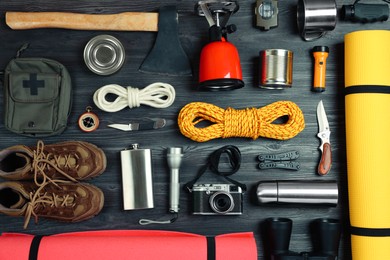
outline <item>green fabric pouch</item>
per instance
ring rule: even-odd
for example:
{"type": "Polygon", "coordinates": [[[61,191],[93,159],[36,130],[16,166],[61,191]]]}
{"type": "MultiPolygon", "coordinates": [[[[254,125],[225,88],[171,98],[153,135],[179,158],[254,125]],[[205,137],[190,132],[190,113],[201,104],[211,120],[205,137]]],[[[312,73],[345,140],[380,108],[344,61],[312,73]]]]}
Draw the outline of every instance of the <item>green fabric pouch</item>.
{"type": "Polygon", "coordinates": [[[58,62],[53,60],[41,58],[15,58],[9,62],[4,72],[4,79],[5,127],[11,131],[25,136],[38,137],[57,135],[64,131],[67,125],[67,121],[71,110],[72,94],[71,78],[66,68],[58,62]]]}

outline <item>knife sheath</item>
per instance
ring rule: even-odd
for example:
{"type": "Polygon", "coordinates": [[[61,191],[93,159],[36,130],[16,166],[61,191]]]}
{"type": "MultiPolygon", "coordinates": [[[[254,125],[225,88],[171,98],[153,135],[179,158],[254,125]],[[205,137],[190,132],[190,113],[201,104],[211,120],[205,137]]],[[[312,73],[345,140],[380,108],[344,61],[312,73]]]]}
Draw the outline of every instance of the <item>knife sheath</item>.
{"type": "Polygon", "coordinates": [[[98,30],[121,31],[158,31],[158,13],[148,12],[126,12],[115,14],[87,14],[58,12],[6,12],[6,24],[12,29],[17,30],[46,28],[55,28],[81,30],[98,30]]]}

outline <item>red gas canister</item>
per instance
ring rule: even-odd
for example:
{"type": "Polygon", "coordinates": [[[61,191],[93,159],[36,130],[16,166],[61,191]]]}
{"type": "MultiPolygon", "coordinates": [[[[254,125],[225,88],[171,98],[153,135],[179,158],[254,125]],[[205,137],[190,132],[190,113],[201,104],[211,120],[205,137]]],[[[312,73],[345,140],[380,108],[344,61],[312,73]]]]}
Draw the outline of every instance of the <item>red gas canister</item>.
{"type": "Polygon", "coordinates": [[[229,1],[221,3],[217,1],[199,1],[195,6],[195,10],[197,11],[199,16],[204,16],[209,24],[209,43],[204,46],[201,52],[199,68],[199,81],[198,90],[205,90],[213,91],[226,90],[230,90],[244,87],[244,83],[242,79],[242,73],[239,55],[236,47],[227,41],[227,35],[236,31],[236,26],[233,24],[227,25],[228,20],[231,15],[238,11],[239,7],[237,1],[229,1]]]}
{"type": "Polygon", "coordinates": [[[199,79],[199,88],[209,90],[223,90],[240,88],[244,86],[244,82],[242,80],[242,73],[239,55],[236,47],[232,44],[226,41],[226,40],[223,36],[220,41],[215,41],[207,44],[202,50],[200,58],[199,79]]]}

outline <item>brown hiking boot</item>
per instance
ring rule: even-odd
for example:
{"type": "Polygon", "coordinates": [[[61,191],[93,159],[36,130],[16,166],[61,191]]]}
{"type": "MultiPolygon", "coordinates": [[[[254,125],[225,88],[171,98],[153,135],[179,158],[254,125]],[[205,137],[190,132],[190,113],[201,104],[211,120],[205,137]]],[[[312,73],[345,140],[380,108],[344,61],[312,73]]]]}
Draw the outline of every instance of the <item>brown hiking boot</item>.
{"type": "Polygon", "coordinates": [[[104,203],[104,194],[100,189],[90,184],[78,183],[73,183],[68,181],[56,180],[57,181],[43,183],[40,187],[33,182],[0,182],[0,213],[12,216],[25,216],[25,221],[24,228],[26,228],[32,215],[37,223],[38,217],[42,217],[67,222],[79,222],[93,217],[101,211],[104,203]]]}
{"type": "Polygon", "coordinates": [[[29,147],[22,145],[13,146],[0,151],[0,177],[10,180],[27,180],[34,179],[38,184],[37,180],[43,180],[44,183],[46,179],[52,180],[54,179],[83,180],[94,177],[102,173],[106,167],[106,157],[103,150],[92,144],[80,141],[70,141],[47,145],[45,145],[39,140],[36,147],[29,147]]]}

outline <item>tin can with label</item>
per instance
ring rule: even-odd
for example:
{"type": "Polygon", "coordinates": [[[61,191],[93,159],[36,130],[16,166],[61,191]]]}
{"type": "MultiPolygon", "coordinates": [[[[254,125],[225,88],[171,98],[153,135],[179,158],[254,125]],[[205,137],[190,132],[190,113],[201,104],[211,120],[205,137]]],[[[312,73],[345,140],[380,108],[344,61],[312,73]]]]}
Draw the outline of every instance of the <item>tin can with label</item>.
{"type": "Polygon", "coordinates": [[[263,88],[272,89],[279,89],[290,88],[292,85],[293,63],[293,52],[288,50],[280,49],[268,49],[260,52],[260,77],[259,87],[263,88]]]}
{"type": "Polygon", "coordinates": [[[99,75],[110,75],[116,72],[121,68],[124,63],[125,59],[125,51],[123,46],[120,41],[116,38],[112,36],[108,35],[100,35],[91,39],[86,45],[84,49],[84,60],[87,67],[93,72],[99,75]]]}

